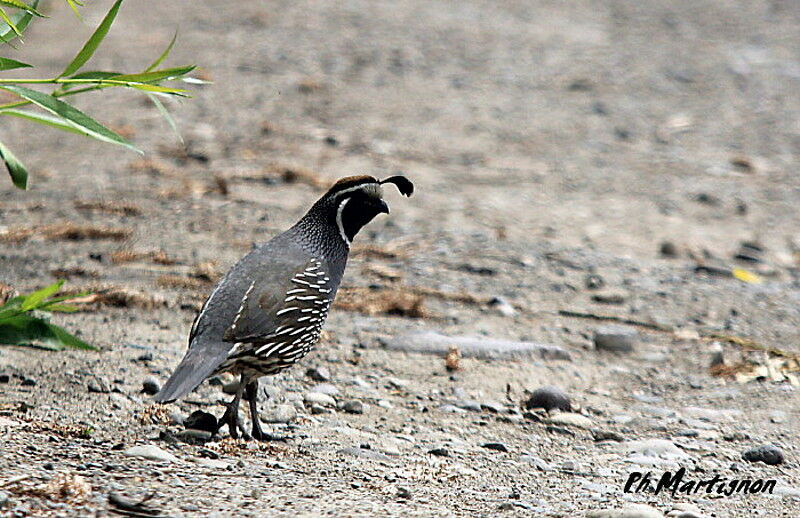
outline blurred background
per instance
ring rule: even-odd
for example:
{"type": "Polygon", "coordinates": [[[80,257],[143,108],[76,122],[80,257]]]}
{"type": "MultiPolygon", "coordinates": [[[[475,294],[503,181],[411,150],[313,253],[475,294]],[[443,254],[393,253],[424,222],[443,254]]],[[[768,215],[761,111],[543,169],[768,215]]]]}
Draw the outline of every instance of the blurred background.
{"type": "MultiPolygon", "coordinates": [[[[69,288],[107,294],[99,310],[61,317],[61,323],[109,352],[98,362],[70,353],[69,368],[120,377],[138,390],[141,373],[164,378],[183,354],[189,325],[216,278],[252,247],[291,225],[339,176],[406,174],[418,187],[411,200],[388,193],[392,215],[375,220],[358,238],[344,283],[352,292],[331,315],[326,348],[310,361],[331,361],[334,368],[392,373],[431,389],[426,397],[450,391],[446,377],[430,379],[429,364],[415,356],[401,361],[379,348],[388,337],[419,329],[542,342],[566,348],[575,363],[472,364],[458,383],[501,400],[508,384],[518,391],[552,381],[610,414],[653,401],[715,407],[741,405],[754,438],[767,430],[791,449],[797,432],[778,431],[767,410],[789,404],[786,374],[797,367],[779,363],[765,376],[766,352],[748,356],[737,337],[797,355],[800,350],[800,214],[800,3],[795,0],[709,0],[365,1],[175,2],[128,0],[87,69],[136,71],[145,68],[179,30],[176,45],[164,66],[195,64],[205,85],[188,85],[192,98],[165,102],[184,140],[181,144],[150,100],[132,91],[106,91],[74,99],[76,105],[133,142],[144,155],[6,117],[0,121],[0,136],[31,169],[30,191],[15,190],[7,176],[0,176],[0,281],[25,292],[65,277],[69,288]],[[610,359],[597,353],[592,339],[598,316],[633,322],[641,332],[641,356],[610,359]],[[132,344],[152,351],[153,360],[128,377],[132,344]],[[739,372],[741,382],[770,378],[775,385],[726,385],[739,372]],[[364,363],[352,367],[341,360],[364,354],[364,363]],[[709,364],[731,366],[709,375],[709,364]]],[[[18,50],[6,49],[6,56],[37,65],[36,76],[58,75],[98,24],[113,2],[90,2],[79,21],[60,0],[45,3],[49,20],[34,20],[18,50]]],[[[6,362],[40,375],[62,368],[61,361],[9,352],[6,362]]],[[[112,425],[125,430],[128,407],[123,405],[112,425]]],[[[476,480],[474,495],[457,497],[481,503],[483,489],[476,480]]],[[[303,368],[280,381],[300,385],[303,368]]],[[[561,448],[583,457],[563,435],[561,448]]]]}

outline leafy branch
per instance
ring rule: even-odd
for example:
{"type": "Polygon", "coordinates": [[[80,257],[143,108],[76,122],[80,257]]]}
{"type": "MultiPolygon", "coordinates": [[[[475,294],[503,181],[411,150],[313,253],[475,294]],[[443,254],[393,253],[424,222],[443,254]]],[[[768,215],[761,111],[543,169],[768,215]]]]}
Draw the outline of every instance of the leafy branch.
{"type": "Polygon", "coordinates": [[[66,348],[90,350],[97,350],[93,346],[76,337],[57,325],[51,323],[38,312],[75,312],[79,308],[64,302],[86,294],[55,296],[61,288],[65,281],[61,280],[55,283],[28,295],[21,295],[8,300],[0,309],[0,344],[13,345],[29,345],[54,350],[62,350],[66,348]]]}
{"type": "MultiPolygon", "coordinates": [[[[75,133],[140,152],[131,142],[63,100],[63,98],[108,88],[119,87],[137,90],[147,95],[167,121],[171,128],[176,129],[175,123],[158,97],[189,97],[185,89],[163,86],[162,82],[179,80],[190,83],[204,83],[187,75],[196,68],[192,65],[158,69],[169,55],[175,43],[177,34],[172,39],[166,49],[143,71],[136,73],[123,73],[112,71],[80,71],[93,55],[109,31],[121,7],[123,0],[116,0],[94,32],[71,61],[58,76],[47,78],[0,78],[0,88],[17,96],[20,100],[0,105],[0,115],[20,118],[68,132],[75,133]],[[45,93],[22,85],[50,85],[55,87],[51,92],[45,93]]],[[[33,17],[45,17],[37,10],[40,0],[34,0],[30,6],[21,0],[0,0],[0,42],[12,46],[15,39],[20,40],[33,17]],[[12,8],[18,10],[10,17],[2,7],[12,8]]],[[[26,190],[29,175],[24,165],[4,143],[0,142],[0,158],[4,161],[15,186],[26,190]]],[[[5,57],[0,57],[0,72],[15,69],[32,68],[32,65],[5,57]]],[[[72,10],[79,15],[78,8],[84,4],[78,0],[66,0],[72,10]]]]}

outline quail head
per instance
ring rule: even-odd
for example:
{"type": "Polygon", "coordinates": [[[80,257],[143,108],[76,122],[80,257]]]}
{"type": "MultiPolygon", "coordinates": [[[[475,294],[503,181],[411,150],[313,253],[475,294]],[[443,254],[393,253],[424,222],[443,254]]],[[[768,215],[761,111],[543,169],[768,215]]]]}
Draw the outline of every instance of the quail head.
{"type": "Polygon", "coordinates": [[[224,372],[241,375],[239,388],[216,429],[227,423],[232,437],[238,437],[239,429],[247,437],[238,419],[238,406],[243,396],[247,397],[251,414],[252,430],[249,436],[261,440],[270,439],[261,431],[257,409],[258,381],[261,376],[278,373],[300,360],[315,346],[345,269],[351,242],[360,230],[380,213],[389,213],[389,208],[382,195],[382,184],[393,183],[404,196],[413,194],[413,184],[403,176],[393,176],[382,181],[370,176],[354,176],[339,179],[293,227],[254,249],[233,266],[211,293],[196,318],[190,332],[188,349],[182,361],[154,399],[158,402],[170,402],[186,395],[211,376],[224,372]]]}

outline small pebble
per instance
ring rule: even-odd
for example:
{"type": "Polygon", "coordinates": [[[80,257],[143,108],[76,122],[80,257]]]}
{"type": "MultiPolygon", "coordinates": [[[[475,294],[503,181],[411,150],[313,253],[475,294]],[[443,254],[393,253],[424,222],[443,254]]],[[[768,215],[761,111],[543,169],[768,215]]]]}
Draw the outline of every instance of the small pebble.
{"type": "Polygon", "coordinates": [[[490,443],[485,443],[481,446],[483,447],[492,450],[503,452],[507,452],[509,451],[505,444],[498,442],[488,442],[490,443]]]}
{"type": "Polygon", "coordinates": [[[630,352],[634,350],[635,346],[639,339],[639,334],[635,329],[619,326],[604,326],[596,329],[594,335],[594,341],[595,347],[599,350],[605,350],[619,352],[630,352]]]}
{"type": "Polygon", "coordinates": [[[156,378],[151,376],[147,378],[143,381],[142,388],[142,392],[143,392],[149,395],[154,395],[159,392],[160,388],[160,384],[156,378]]]}
{"type": "Polygon", "coordinates": [[[744,459],[750,462],[763,462],[769,465],[777,465],[784,462],[784,455],[781,449],[773,445],[763,445],[746,451],[741,455],[744,459]]]}
{"type": "Polygon", "coordinates": [[[439,447],[441,448],[434,448],[428,451],[428,453],[435,456],[443,457],[447,457],[451,456],[449,450],[443,447],[439,447]]]}
{"type": "Polygon", "coordinates": [[[413,496],[412,495],[409,489],[402,487],[398,487],[397,493],[397,497],[403,499],[409,499],[413,496]]]}
{"type": "Polygon", "coordinates": [[[566,412],[571,411],[571,401],[569,396],[562,390],[555,386],[545,386],[535,390],[525,403],[525,409],[540,408],[547,410],[557,409],[566,412]]]}
{"type": "Polygon", "coordinates": [[[362,402],[357,400],[352,400],[344,403],[342,409],[346,412],[352,414],[364,414],[364,406],[362,402]]]}
{"type": "Polygon", "coordinates": [[[592,434],[595,441],[613,441],[620,442],[624,441],[624,437],[620,434],[616,432],[607,430],[602,430],[596,429],[592,430],[592,434]]]}
{"type": "Polygon", "coordinates": [[[666,241],[661,243],[659,251],[661,256],[667,258],[674,258],[678,257],[679,253],[677,246],[672,242],[666,241]]]}
{"type": "Polygon", "coordinates": [[[260,414],[261,421],[268,423],[287,423],[293,420],[297,415],[297,410],[293,405],[287,404],[279,404],[273,408],[260,414]]]}

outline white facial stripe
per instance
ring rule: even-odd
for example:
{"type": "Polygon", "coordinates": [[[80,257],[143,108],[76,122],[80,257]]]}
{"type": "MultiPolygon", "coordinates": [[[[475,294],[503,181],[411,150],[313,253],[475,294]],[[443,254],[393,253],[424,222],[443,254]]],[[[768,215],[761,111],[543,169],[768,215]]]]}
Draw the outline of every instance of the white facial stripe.
{"type": "Polygon", "coordinates": [[[333,196],[338,199],[341,195],[353,192],[359,190],[363,190],[367,193],[377,197],[381,199],[383,194],[381,185],[376,183],[365,183],[356,186],[339,191],[333,196]]]}
{"type": "Polygon", "coordinates": [[[345,198],[339,205],[337,211],[336,222],[341,236],[345,243],[349,247],[351,243],[346,234],[343,227],[342,218],[343,209],[350,200],[350,198],[345,198]]]}

